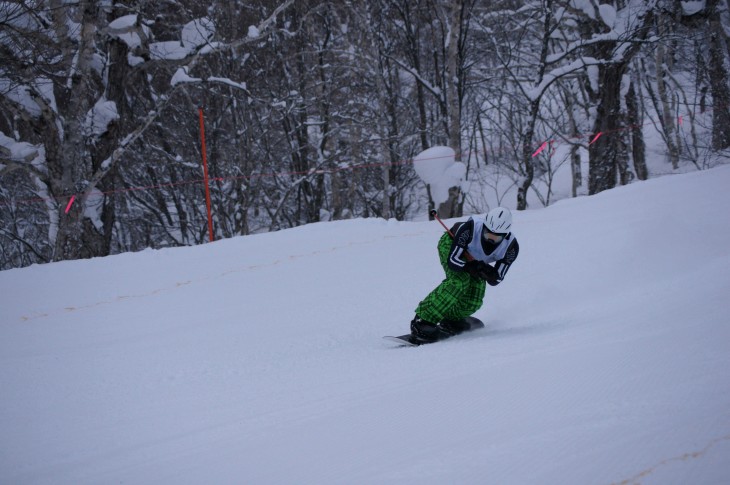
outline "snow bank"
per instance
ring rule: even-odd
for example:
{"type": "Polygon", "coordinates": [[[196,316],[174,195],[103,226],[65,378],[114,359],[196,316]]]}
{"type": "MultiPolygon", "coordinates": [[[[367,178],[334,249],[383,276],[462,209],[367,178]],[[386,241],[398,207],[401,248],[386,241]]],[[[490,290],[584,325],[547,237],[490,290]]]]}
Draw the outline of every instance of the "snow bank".
{"type": "MultiPolygon", "coordinates": [[[[110,23],[107,30],[110,36],[117,38],[126,43],[131,50],[141,46],[142,40],[137,30],[138,14],[131,14],[116,19],[110,23]]],[[[151,36],[151,31],[146,25],[142,24],[141,27],[146,37],[151,36]]]]}
{"type": "Polygon", "coordinates": [[[215,30],[213,22],[210,19],[204,18],[191,21],[183,27],[180,42],[174,41],[156,42],[150,44],[150,54],[153,59],[157,59],[178,60],[183,59],[192,53],[198,48],[209,42],[215,34],[215,30]]]}
{"type": "Polygon", "coordinates": [[[730,206],[730,165],[704,172],[653,179],[588,197],[561,201],[545,209],[513,213],[522,252],[503,283],[489,290],[477,316],[488,325],[484,330],[431,346],[396,350],[384,348],[381,335],[406,333],[415,305],[444,277],[434,247],[443,230],[436,222],[404,222],[369,219],[313,224],[285,231],[231,239],[205,245],[35,266],[0,272],[0,483],[67,484],[132,483],[277,483],[433,485],[451,483],[543,485],[633,483],[670,485],[730,483],[730,373],[730,298],[730,229],[723,211],[730,206]]]}
{"type": "Polygon", "coordinates": [[[202,79],[189,76],[188,72],[186,67],[182,67],[177,69],[171,80],[171,85],[175,86],[182,83],[190,83],[201,82],[202,79]]]}
{"type": "Polygon", "coordinates": [[[35,158],[38,155],[40,147],[26,142],[17,142],[0,131],[0,146],[5,150],[2,150],[3,155],[12,160],[23,161],[29,162],[35,158]]]}
{"type": "Polygon", "coordinates": [[[428,149],[417,155],[413,160],[413,165],[416,172],[420,179],[425,183],[431,185],[431,195],[436,205],[445,202],[448,198],[448,189],[455,186],[460,186],[466,175],[466,167],[463,163],[455,161],[455,153],[453,149],[443,146],[437,146],[428,149]]]}
{"type": "Polygon", "coordinates": [[[107,132],[110,124],[114,121],[119,119],[116,103],[107,99],[102,97],[96,102],[94,106],[87,114],[85,124],[87,131],[98,137],[106,132],[107,132]]]}

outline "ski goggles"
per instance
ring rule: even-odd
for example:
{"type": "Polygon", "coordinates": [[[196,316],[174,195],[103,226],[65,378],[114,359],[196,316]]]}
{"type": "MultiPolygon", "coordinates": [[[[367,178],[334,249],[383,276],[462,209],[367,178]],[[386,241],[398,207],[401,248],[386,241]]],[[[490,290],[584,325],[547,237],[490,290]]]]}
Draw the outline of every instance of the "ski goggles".
{"type": "Polygon", "coordinates": [[[482,237],[486,240],[488,240],[496,244],[502,242],[502,241],[505,237],[508,234],[504,233],[494,233],[485,228],[482,233],[482,237]]]}

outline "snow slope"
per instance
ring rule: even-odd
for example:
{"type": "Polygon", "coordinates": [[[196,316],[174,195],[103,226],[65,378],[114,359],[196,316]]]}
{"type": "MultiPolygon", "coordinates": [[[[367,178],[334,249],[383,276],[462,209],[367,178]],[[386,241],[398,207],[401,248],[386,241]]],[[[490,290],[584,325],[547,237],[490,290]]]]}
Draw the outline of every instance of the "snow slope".
{"type": "Polygon", "coordinates": [[[414,349],[387,349],[381,335],[405,333],[417,302],[443,278],[434,247],[441,231],[437,223],[360,220],[318,224],[280,232],[226,240],[207,245],[37,266],[0,272],[0,483],[5,484],[228,484],[363,484],[386,483],[409,484],[730,484],[730,259],[730,165],[708,171],[651,180],[589,197],[563,201],[546,209],[515,213],[515,231],[521,246],[520,256],[501,286],[488,289],[485,305],[477,314],[488,328],[438,344],[414,349]]]}

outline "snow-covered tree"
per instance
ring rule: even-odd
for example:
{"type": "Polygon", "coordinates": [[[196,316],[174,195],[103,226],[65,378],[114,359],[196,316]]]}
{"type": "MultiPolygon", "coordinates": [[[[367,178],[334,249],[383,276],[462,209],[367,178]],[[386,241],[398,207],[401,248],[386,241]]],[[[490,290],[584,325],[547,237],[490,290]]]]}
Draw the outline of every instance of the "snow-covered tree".
{"type": "Polygon", "coordinates": [[[529,198],[546,205],[554,201],[553,181],[561,166],[571,165],[574,197],[651,176],[644,137],[655,129],[670,170],[686,165],[704,168],[719,151],[730,147],[729,48],[730,14],[725,1],[621,0],[375,0],[367,2],[320,0],[107,1],[107,0],[0,2],[0,268],[168,246],[197,244],[209,240],[199,115],[204,115],[215,238],[229,237],[348,217],[410,217],[428,202],[438,206],[442,218],[486,210],[495,202],[525,209],[529,198]],[[448,151],[451,170],[425,167],[420,180],[410,161],[431,148],[448,151]]]}

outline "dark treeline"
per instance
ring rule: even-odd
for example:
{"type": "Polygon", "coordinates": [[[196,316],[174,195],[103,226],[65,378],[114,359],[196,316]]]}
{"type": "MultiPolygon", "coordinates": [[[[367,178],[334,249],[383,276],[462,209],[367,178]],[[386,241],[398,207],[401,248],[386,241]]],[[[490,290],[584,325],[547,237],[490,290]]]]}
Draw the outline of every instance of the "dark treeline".
{"type": "Polygon", "coordinates": [[[313,222],[358,217],[407,218],[423,208],[424,186],[407,161],[430,146],[452,147],[467,168],[467,183],[437,208],[445,217],[486,210],[488,194],[498,192],[495,177],[507,178],[516,208],[527,209],[528,197],[550,204],[552,176],[563,162],[573,173],[573,195],[592,194],[653,175],[647,164],[647,150],[666,157],[666,172],[685,167],[706,168],[730,143],[730,103],[728,85],[728,1],[682,2],[675,0],[542,0],[538,1],[406,0],[335,1],[331,0],[95,1],[44,1],[0,2],[0,269],[154,248],[197,244],[208,240],[198,113],[204,109],[213,221],[216,239],[287,228],[313,222]],[[662,145],[647,148],[647,125],[662,145]],[[559,158],[552,143],[570,147],[559,158]]]}

